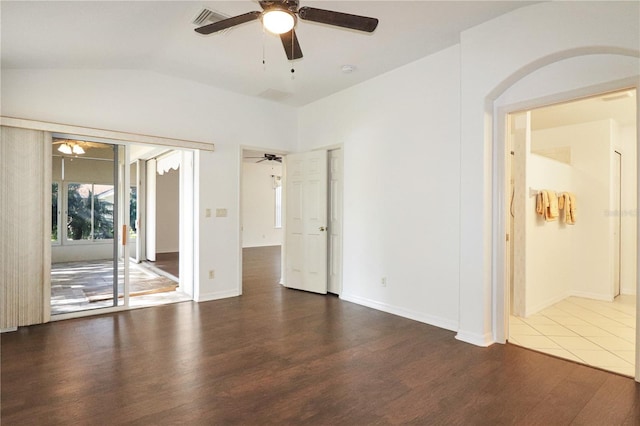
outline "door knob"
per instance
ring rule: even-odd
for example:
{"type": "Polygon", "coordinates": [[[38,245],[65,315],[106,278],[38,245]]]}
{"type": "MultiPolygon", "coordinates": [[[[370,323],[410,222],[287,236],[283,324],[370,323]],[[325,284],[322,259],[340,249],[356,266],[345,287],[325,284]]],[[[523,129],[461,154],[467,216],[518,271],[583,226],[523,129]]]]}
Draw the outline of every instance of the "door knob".
{"type": "Polygon", "coordinates": [[[318,228],[320,229],[318,230],[323,231],[325,231],[329,228],[327,227],[322,226],[318,228]]]}

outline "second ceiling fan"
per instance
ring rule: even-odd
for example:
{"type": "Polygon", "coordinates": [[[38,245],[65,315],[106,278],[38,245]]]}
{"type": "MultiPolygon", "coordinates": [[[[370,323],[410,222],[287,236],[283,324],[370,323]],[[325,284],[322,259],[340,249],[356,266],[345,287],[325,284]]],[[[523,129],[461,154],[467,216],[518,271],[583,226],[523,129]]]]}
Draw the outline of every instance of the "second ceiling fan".
{"type": "Polygon", "coordinates": [[[195,29],[200,34],[211,34],[248,22],[261,19],[266,30],[279,35],[286,53],[289,60],[298,59],[304,57],[294,30],[298,18],[304,20],[371,33],[375,30],[378,24],[378,19],[339,12],[309,7],[299,7],[299,0],[274,0],[272,1],[258,1],[263,11],[253,11],[206,25],[195,29]]]}

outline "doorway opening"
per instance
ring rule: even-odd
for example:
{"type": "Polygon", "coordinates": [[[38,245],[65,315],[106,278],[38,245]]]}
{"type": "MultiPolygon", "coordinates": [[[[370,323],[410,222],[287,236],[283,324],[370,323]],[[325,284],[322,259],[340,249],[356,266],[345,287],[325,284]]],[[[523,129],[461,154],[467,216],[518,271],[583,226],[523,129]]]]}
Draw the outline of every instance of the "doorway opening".
{"type": "Polygon", "coordinates": [[[635,376],[637,263],[637,136],[636,89],[627,89],[554,105],[508,114],[508,157],[512,158],[506,170],[510,188],[506,214],[508,227],[509,326],[508,342],[628,376],[635,376]]]}
{"type": "MultiPolygon", "coordinates": [[[[191,300],[191,296],[175,290],[193,285],[192,281],[180,283],[178,278],[159,273],[141,263],[145,253],[144,236],[147,230],[145,194],[149,193],[144,177],[144,157],[167,151],[166,147],[126,144],[97,139],[54,134],[52,156],[51,309],[54,319],[63,319],[97,309],[122,309],[191,300]]],[[[184,212],[193,211],[193,204],[184,207],[184,212]]],[[[185,188],[194,185],[192,181],[183,183],[185,188]]],[[[173,204],[182,205],[176,197],[173,204]]]]}
{"type": "Polygon", "coordinates": [[[267,256],[270,262],[279,262],[279,283],[291,288],[339,296],[342,291],[342,247],[343,225],[342,219],[343,191],[343,159],[341,146],[325,149],[320,149],[307,154],[274,154],[259,150],[246,148],[242,150],[241,211],[241,277],[251,270],[252,259],[261,258],[263,263],[267,256]],[[297,214],[310,215],[309,220],[314,224],[310,227],[313,241],[307,246],[302,242],[283,234],[294,229],[297,214]],[[286,262],[294,263],[292,257],[297,257],[299,265],[304,265],[292,274],[317,276],[313,286],[299,285],[285,282],[286,262]],[[307,183],[300,181],[298,172],[307,173],[298,168],[303,166],[299,156],[311,155],[315,158],[308,164],[317,172],[307,183]],[[297,199],[301,204],[299,209],[290,209],[297,199]],[[308,191],[304,197],[301,191],[308,191]],[[274,238],[273,227],[277,233],[274,238]],[[260,171],[260,164],[265,169],[260,171]]]}
{"type": "MultiPolygon", "coordinates": [[[[281,283],[282,271],[283,219],[283,155],[275,152],[253,149],[243,149],[242,153],[241,176],[241,212],[242,272],[243,280],[256,278],[260,271],[254,269],[256,262],[262,265],[270,265],[270,271],[280,270],[274,282],[281,283]]],[[[269,274],[270,279],[274,279],[274,274],[269,274]]],[[[265,283],[269,285],[274,283],[265,283]]]]}

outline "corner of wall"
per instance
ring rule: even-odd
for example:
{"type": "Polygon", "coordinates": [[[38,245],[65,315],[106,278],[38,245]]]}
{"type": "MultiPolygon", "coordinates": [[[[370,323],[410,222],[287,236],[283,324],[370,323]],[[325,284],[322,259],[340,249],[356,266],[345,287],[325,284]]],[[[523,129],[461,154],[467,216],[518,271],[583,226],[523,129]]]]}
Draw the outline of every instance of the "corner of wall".
{"type": "Polygon", "coordinates": [[[481,347],[487,347],[495,343],[496,343],[493,338],[492,333],[479,334],[477,333],[459,330],[455,337],[457,340],[481,347]]]}

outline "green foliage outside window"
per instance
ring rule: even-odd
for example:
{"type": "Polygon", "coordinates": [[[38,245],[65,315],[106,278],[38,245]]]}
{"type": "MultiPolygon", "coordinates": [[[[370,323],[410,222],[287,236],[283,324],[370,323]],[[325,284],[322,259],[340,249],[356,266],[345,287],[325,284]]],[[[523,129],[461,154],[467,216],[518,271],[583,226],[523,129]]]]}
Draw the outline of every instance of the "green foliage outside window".
{"type": "Polygon", "coordinates": [[[109,199],[113,197],[113,185],[69,184],[67,196],[67,238],[71,240],[112,239],[114,234],[113,213],[113,202],[109,199]]]}
{"type": "Polygon", "coordinates": [[[51,201],[52,208],[52,218],[51,225],[52,223],[51,236],[51,242],[58,242],[58,200],[59,194],[58,183],[52,183],[52,203],[51,201]]]}

